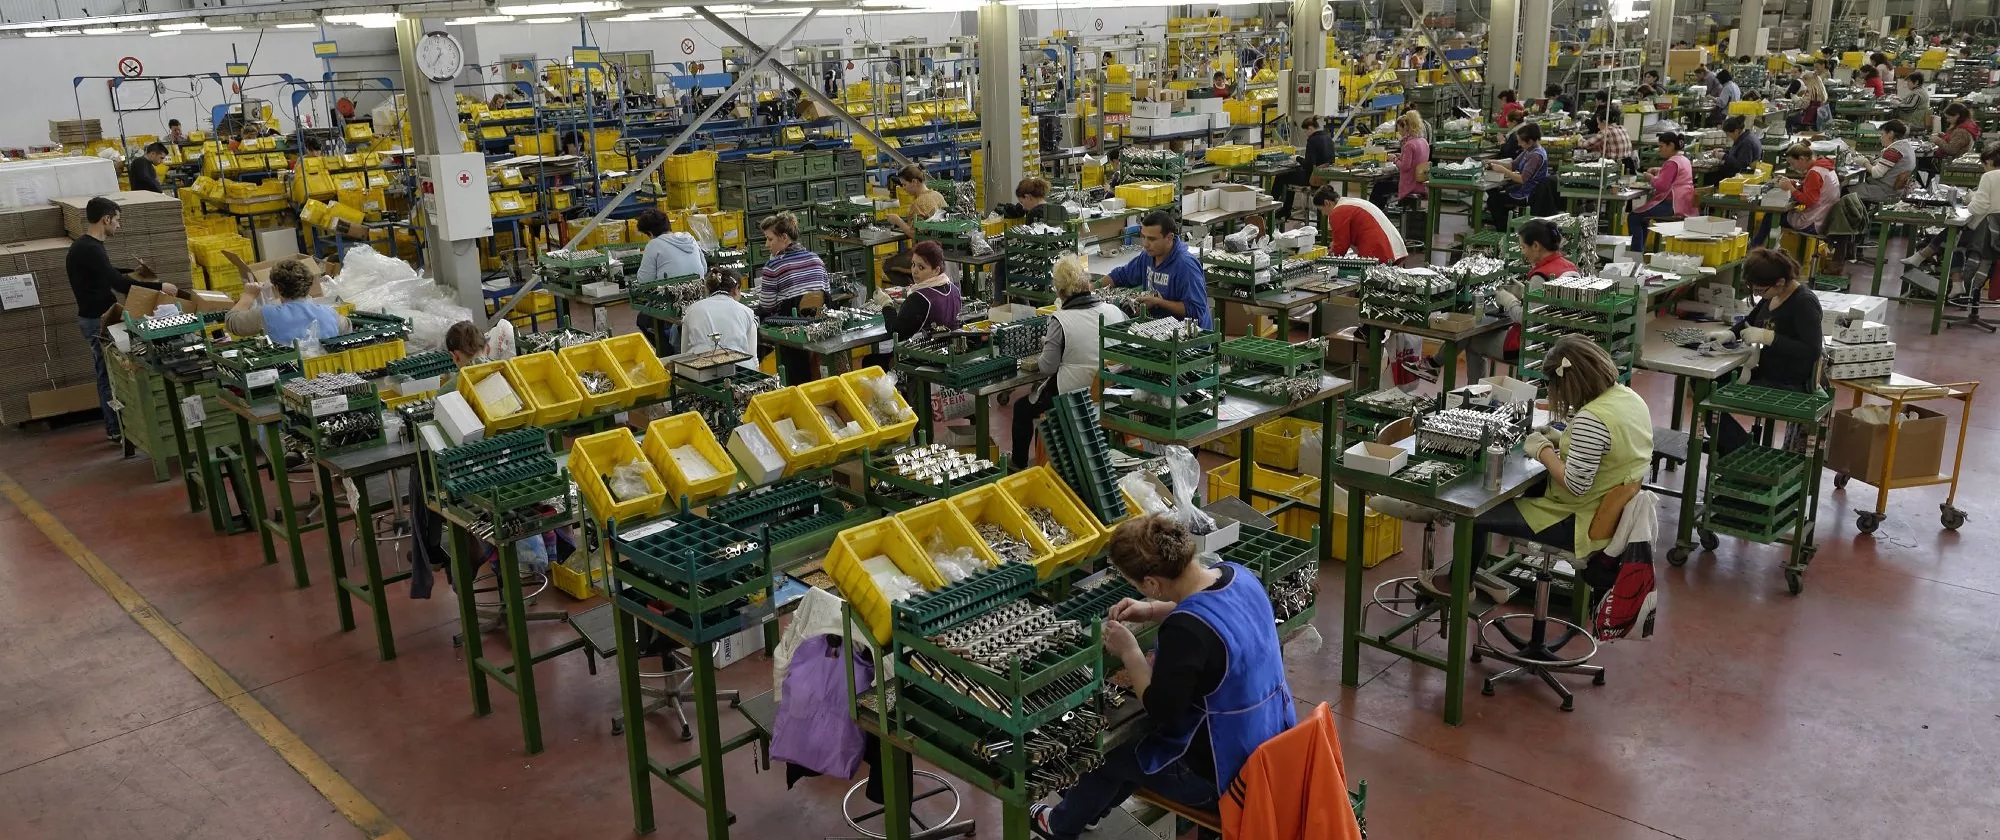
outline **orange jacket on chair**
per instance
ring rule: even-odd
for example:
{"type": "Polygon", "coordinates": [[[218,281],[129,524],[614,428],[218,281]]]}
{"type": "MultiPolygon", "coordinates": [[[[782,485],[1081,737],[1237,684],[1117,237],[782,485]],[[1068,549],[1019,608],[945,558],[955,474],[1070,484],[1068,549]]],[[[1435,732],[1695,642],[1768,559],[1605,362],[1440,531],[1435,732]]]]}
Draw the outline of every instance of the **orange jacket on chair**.
{"type": "Polygon", "coordinates": [[[1361,832],[1350,802],[1341,748],[1329,705],[1323,703],[1297,725],[1264,743],[1253,753],[1219,804],[1224,840],[1361,840],[1361,832]]]}

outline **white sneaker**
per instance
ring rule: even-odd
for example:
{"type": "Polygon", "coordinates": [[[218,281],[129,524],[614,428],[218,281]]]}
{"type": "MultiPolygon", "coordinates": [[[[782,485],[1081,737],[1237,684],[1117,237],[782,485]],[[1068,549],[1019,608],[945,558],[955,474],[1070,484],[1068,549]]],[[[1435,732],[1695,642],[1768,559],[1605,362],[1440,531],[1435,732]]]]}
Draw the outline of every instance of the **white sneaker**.
{"type": "Polygon", "coordinates": [[[1923,248],[1906,256],[1901,260],[1902,264],[1908,267],[1913,268],[1923,265],[1926,262],[1933,256],[1933,251],[1928,248],[1923,248]]]}

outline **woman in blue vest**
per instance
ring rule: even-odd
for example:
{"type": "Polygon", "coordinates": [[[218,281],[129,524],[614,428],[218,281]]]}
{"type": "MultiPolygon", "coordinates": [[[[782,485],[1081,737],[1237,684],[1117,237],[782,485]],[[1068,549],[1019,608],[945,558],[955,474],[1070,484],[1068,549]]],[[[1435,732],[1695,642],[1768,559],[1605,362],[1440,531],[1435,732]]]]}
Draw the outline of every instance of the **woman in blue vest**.
{"type": "Polygon", "coordinates": [[[1115,528],[1109,543],[1110,562],[1148,601],[1124,600],[1112,608],[1104,633],[1106,650],[1118,657],[1153,726],[1148,734],[1106,754],[1103,764],[1064,793],[1060,804],[1030,806],[1030,828],[1042,840],[1073,840],[1140,788],[1196,809],[1212,809],[1257,747],[1296,724],[1296,717],[1285,675],[1274,615],[1264,586],[1247,568],[1228,562],[1209,569],[1196,562],[1195,540],[1178,521],[1156,515],[1129,520],[1115,528]],[[1161,625],[1153,659],[1148,658],[1124,622],[1157,622],[1161,625]]]}
{"type": "Polygon", "coordinates": [[[308,299],[314,278],[310,270],[299,260],[286,260],[275,265],[270,271],[270,283],[280,300],[276,303],[261,303],[261,285],[248,280],[248,271],[243,272],[246,278],[241,296],[225,317],[225,326],[231,334],[241,336],[266,334],[274,344],[291,347],[304,338],[325,339],[348,331],[346,320],[331,308],[308,299]]]}

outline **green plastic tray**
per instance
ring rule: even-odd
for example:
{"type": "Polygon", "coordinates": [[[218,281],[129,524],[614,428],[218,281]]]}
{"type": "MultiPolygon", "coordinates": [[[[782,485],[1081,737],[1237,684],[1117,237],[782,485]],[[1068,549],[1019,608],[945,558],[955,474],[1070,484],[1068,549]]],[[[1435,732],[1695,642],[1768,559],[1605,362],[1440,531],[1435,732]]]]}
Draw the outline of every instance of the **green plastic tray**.
{"type": "Polygon", "coordinates": [[[1804,393],[1747,384],[1731,384],[1716,388],[1702,404],[1705,408],[1793,422],[1817,424],[1823,422],[1832,411],[1833,397],[1825,392],[1804,393]]]}
{"type": "Polygon", "coordinates": [[[1808,459],[1804,454],[1755,445],[1745,445],[1734,451],[1718,457],[1712,466],[1714,475],[1765,486],[1781,486],[1792,482],[1803,473],[1808,459]]]}

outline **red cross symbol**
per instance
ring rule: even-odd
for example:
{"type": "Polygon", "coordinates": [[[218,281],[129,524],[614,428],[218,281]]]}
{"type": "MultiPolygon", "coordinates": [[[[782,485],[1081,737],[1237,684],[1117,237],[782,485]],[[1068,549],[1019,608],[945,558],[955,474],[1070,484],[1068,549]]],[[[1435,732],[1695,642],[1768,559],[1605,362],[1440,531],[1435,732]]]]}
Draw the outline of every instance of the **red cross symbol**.
{"type": "Polygon", "coordinates": [[[469,173],[470,172],[462,171],[458,174],[458,182],[463,186],[469,186],[471,179],[469,173]]]}

